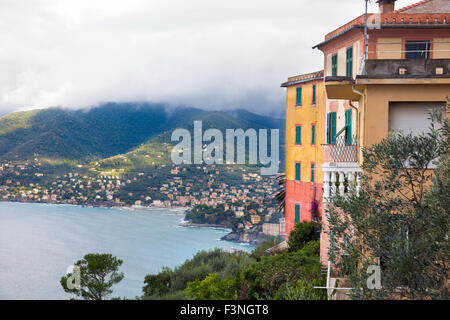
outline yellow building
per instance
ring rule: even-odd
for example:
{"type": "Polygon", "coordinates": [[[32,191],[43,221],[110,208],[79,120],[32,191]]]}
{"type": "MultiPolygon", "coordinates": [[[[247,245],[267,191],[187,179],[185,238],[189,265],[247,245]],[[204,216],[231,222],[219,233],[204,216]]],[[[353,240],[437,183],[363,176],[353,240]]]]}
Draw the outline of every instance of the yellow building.
{"type": "Polygon", "coordinates": [[[286,88],[287,101],[286,106],[286,180],[285,231],[288,235],[296,223],[303,221],[319,220],[321,215],[322,183],[322,173],[321,169],[323,154],[322,148],[323,138],[323,114],[324,96],[323,71],[289,77],[287,82],[281,85],[286,88]]]}

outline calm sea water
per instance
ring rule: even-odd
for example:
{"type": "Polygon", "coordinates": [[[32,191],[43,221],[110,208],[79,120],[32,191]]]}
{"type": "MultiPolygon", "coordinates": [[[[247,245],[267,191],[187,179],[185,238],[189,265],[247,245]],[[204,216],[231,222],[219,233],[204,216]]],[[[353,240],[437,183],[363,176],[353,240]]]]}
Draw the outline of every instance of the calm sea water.
{"type": "Polygon", "coordinates": [[[71,297],[63,291],[59,281],[66,272],[68,267],[88,253],[111,253],[124,261],[120,270],[126,275],[123,281],[115,286],[112,296],[133,298],[141,295],[145,274],[159,272],[163,266],[173,267],[179,265],[202,249],[231,248],[250,251],[253,247],[220,240],[228,231],[223,229],[180,227],[179,223],[183,220],[184,215],[179,212],[164,209],[158,210],[127,210],[83,207],[63,205],[31,204],[0,202],[0,299],[67,299],[71,297]]]}

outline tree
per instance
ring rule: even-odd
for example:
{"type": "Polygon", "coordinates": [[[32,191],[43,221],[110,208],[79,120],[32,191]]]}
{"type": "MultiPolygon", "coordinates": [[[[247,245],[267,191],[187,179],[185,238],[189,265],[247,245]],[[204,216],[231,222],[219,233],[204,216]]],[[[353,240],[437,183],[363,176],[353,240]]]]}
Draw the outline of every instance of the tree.
{"type": "Polygon", "coordinates": [[[77,261],[73,266],[79,270],[79,286],[75,285],[70,285],[73,278],[76,274],[75,272],[67,274],[61,278],[60,282],[64,290],[69,293],[73,294],[86,300],[103,300],[112,293],[111,289],[113,285],[118,283],[123,279],[124,275],[123,273],[118,273],[118,269],[122,265],[123,261],[109,254],[86,254],[82,260],[77,261]]]}
{"type": "Polygon", "coordinates": [[[290,233],[287,241],[290,252],[296,251],[301,249],[309,242],[315,240],[316,230],[317,228],[315,222],[304,221],[300,223],[296,223],[294,227],[290,233]]]}
{"type": "Polygon", "coordinates": [[[157,274],[150,274],[145,276],[143,292],[149,296],[157,295],[159,296],[163,296],[169,293],[171,289],[172,285],[171,279],[173,274],[173,270],[167,267],[163,267],[161,272],[157,274]]]}
{"type": "Polygon", "coordinates": [[[450,250],[448,241],[450,204],[449,199],[449,156],[448,152],[449,132],[448,120],[443,112],[431,112],[432,123],[429,132],[417,136],[401,133],[393,133],[378,144],[364,150],[363,176],[359,193],[349,184],[350,194],[346,197],[336,194],[331,200],[328,210],[331,243],[330,248],[330,259],[335,262],[336,269],[347,276],[352,286],[351,297],[359,299],[387,299],[398,298],[421,299],[448,299],[448,287],[447,283],[449,254],[450,250]],[[373,290],[368,287],[368,268],[371,264],[380,267],[381,289],[373,290]],[[432,164],[440,166],[435,170],[429,170],[432,164]]]}
{"type": "Polygon", "coordinates": [[[278,190],[275,196],[275,198],[278,203],[278,211],[279,213],[283,213],[285,212],[285,208],[286,188],[286,176],[283,174],[281,174],[277,176],[278,190]]]}

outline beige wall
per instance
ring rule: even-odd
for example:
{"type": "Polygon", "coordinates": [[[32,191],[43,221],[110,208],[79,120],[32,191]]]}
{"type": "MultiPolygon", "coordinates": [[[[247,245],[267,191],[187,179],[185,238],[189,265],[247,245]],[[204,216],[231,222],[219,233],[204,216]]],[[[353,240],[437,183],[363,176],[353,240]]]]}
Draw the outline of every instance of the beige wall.
{"type": "Polygon", "coordinates": [[[332,58],[333,54],[328,54],[326,57],[326,63],[325,72],[325,76],[332,76],[332,58]]]}
{"type": "Polygon", "coordinates": [[[402,42],[402,38],[378,38],[377,45],[377,59],[402,59],[402,49],[403,47],[402,42]]]}
{"type": "Polygon", "coordinates": [[[436,59],[450,59],[450,38],[434,38],[433,42],[433,50],[437,50],[433,52],[433,58],[436,59]]]}
{"type": "Polygon", "coordinates": [[[361,122],[365,122],[363,128],[364,135],[363,142],[363,148],[379,142],[388,136],[389,128],[389,102],[421,102],[425,101],[434,102],[445,102],[447,97],[450,93],[450,84],[412,84],[408,85],[396,84],[374,84],[366,87],[365,91],[366,103],[364,107],[364,113],[360,120],[361,122]]]}

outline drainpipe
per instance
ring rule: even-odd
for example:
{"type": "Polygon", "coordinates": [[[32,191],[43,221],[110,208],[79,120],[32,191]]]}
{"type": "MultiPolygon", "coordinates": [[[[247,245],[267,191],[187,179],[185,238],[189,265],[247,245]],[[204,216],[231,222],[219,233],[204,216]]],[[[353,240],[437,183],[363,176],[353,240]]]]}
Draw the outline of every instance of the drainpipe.
{"type": "MultiPolygon", "coordinates": [[[[356,140],[359,144],[359,140],[361,135],[360,133],[362,125],[361,126],[360,119],[360,112],[359,108],[356,108],[352,103],[352,101],[350,101],[349,105],[356,110],[357,114],[357,129],[356,136],[357,134],[356,140]]],[[[363,111],[365,108],[365,95],[363,92],[359,91],[355,88],[355,84],[353,84],[352,87],[352,91],[362,97],[361,102],[362,100],[363,111]]],[[[365,123],[365,113],[364,111],[363,119],[363,123],[365,123]]]]}

